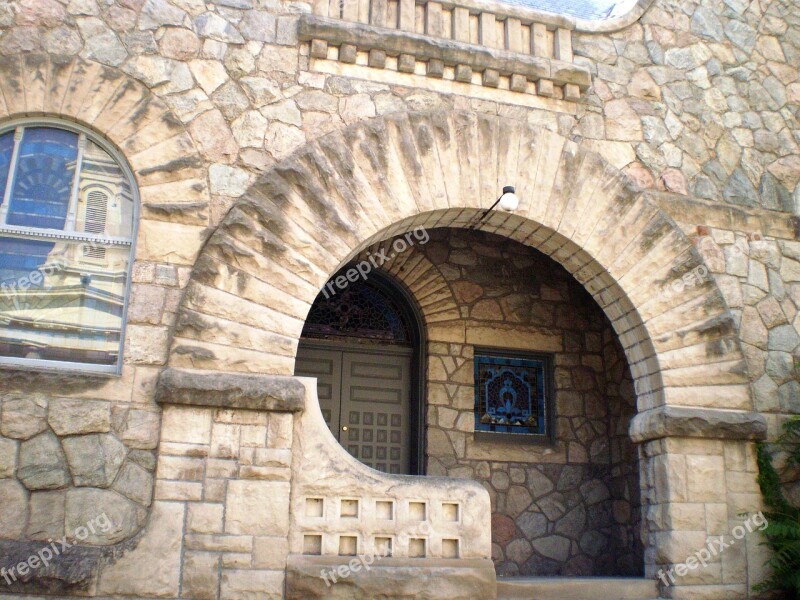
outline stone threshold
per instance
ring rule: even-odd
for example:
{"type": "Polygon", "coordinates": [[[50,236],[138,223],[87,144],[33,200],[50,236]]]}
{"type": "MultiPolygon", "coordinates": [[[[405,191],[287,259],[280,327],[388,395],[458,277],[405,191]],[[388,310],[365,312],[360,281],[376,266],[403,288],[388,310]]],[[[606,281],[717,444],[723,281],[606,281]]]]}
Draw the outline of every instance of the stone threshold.
{"type": "Polygon", "coordinates": [[[398,71],[411,73],[415,71],[417,61],[426,63],[426,73],[428,77],[442,78],[445,66],[455,69],[455,81],[472,83],[474,73],[480,73],[482,86],[497,87],[500,75],[511,79],[510,90],[517,92],[526,92],[529,82],[535,83],[537,96],[560,97],[569,101],[576,101],[591,84],[591,74],[586,68],[564,61],[482,46],[460,41],[443,39],[405,31],[307,14],[301,17],[298,34],[301,41],[311,42],[310,55],[314,58],[329,58],[329,46],[337,48],[336,56],[340,62],[355,63],[358,51],[369,52],[369,67],[386,69],[387,57],[398,57],[398,71]],[[557,93],[554,87],[564,88],[557,93]]]}
{"type": "Polygon", "coordinates": [[[497,600],[514,600],[518,599],[535,600],[657,600],[659,596],[657,581],[643,578],[611,577],[499,577],[497,581],[497,600]]]}
{"type": "Polygon", "coordinates": [[[296,377],[172,368],[167,368],[160,374],[156,391],[156,402],[163,404],[172,404],[233,409],[241,409],[280,412],[298,412],[305,409],[306,387],[296,377]]]}

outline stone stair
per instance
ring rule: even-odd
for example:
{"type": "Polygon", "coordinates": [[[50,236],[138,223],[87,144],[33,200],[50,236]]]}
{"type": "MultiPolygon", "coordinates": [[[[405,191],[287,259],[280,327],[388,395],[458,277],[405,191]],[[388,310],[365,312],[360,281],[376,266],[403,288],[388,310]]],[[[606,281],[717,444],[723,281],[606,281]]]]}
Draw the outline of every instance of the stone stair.
{"type": "Polygon", "coordinates": [[[659,596],[657,581],[642,578],[602,577],[498,577],[497,582],[497,600],[657,600],[659,596]]]}

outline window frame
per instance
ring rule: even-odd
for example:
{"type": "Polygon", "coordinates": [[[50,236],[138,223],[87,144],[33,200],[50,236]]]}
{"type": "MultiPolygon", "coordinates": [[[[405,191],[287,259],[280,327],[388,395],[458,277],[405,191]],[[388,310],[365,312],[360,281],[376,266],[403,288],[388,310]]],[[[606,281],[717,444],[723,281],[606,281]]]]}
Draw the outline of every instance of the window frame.
{"type": "MultiPolygon", "coordinates": [[[[476,426],[473,432],[473,437],[476,441],[487,442],[520,443],[537,445],[554,446],[556,442],[555,432],[556,416],[555,411],[557,407],[555,381],[555,354],[551,353],[492,347],[474,346],[472,358],[473,373],[479,357],[491,357],[509,359],[535,360],[543,362],[544,388],[544,433],[518,433],[480,430],[476,426]]],[[[474,402],[472,410],[475,421],[477,421],[479,405],[478,384],[473,375],[474,402]]]]}
{"type": "Polygon", "coordinates": [[[129,253],[120,326],[118,358],[115,365],[106,365],[67,361],[0,356],[0,370],[30,370],[52,372],[65,372],[116,377],[121,376],[123,369],[128,310],[133,286],[132,275],[135,259],[140,213],[140,196],[136,177],[124,155],[102,134],[78,123],[59,118],[33,117],[10,120],[0,124],[0,135],[10,132],[14,132],[14,143],[6,185],[0,205],[0,236],[34,241],[89,242],[103,242],[102,247],[129,247],[129,253]],[[127,180],[131,190],[132,206],[131,216],[132,220],[130,238],[115,236],[106,236],[82,232],[20,226],[6,224],[7,216],[16,177],[17,162],[23,129],[35,127],[55,128],[79,135],[76,170],[65,221],[69,222],[73,207],[76,213],[72,216],[77,222],[77,201],[80,189],[80,175],[85,147],[90,140],[111,156],[127,180]]]}

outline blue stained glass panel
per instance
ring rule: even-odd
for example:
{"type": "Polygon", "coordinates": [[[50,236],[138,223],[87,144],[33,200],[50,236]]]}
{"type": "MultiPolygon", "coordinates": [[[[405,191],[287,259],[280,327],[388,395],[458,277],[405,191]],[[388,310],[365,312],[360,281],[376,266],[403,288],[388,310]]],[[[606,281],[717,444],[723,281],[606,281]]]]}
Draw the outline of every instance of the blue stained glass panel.
{"type": "Polygon", "coordinates": [[[78,150],[78,135],[72,132],[54,128],[41,127],[25,128],[20,144],[14,177],[13,187],[7,220],[8,225],[62,230],[66,220],[76,167],[78,150]]]}
{"type": "Polygon", "coordinates": [[[0,135],[0,204],[2,204],[8,179],[10,164],[13,152],[14,140],[14,132],[10,131],[0,135]]]}
{"type": "Polygon", "coordinates": [[[476,355],[474,360],[475,378],[475,431],[489,431],[506,433],[547,435],[546,395],[546,361],[542,359],[480,355],[476,355]]]}

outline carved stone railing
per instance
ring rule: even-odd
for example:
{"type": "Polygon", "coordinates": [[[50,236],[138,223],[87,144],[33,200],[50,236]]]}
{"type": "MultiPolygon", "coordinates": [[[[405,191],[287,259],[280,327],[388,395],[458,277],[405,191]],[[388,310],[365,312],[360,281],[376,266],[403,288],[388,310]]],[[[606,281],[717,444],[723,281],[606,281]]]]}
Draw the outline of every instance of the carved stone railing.
{"type": "Polygon", "coordinates": [[[409,0],[315,0],[312,15],[305,15],[300,24],[300,39],[310,42],[311,57],[423,75],[573,101],[577,101],[591,83],[590,72],[585,68],[573,63],[572,34],[575,24],[573,20],[509,5],[497,5],[476,0],[461,0],[457,3],[409,0]]]}

